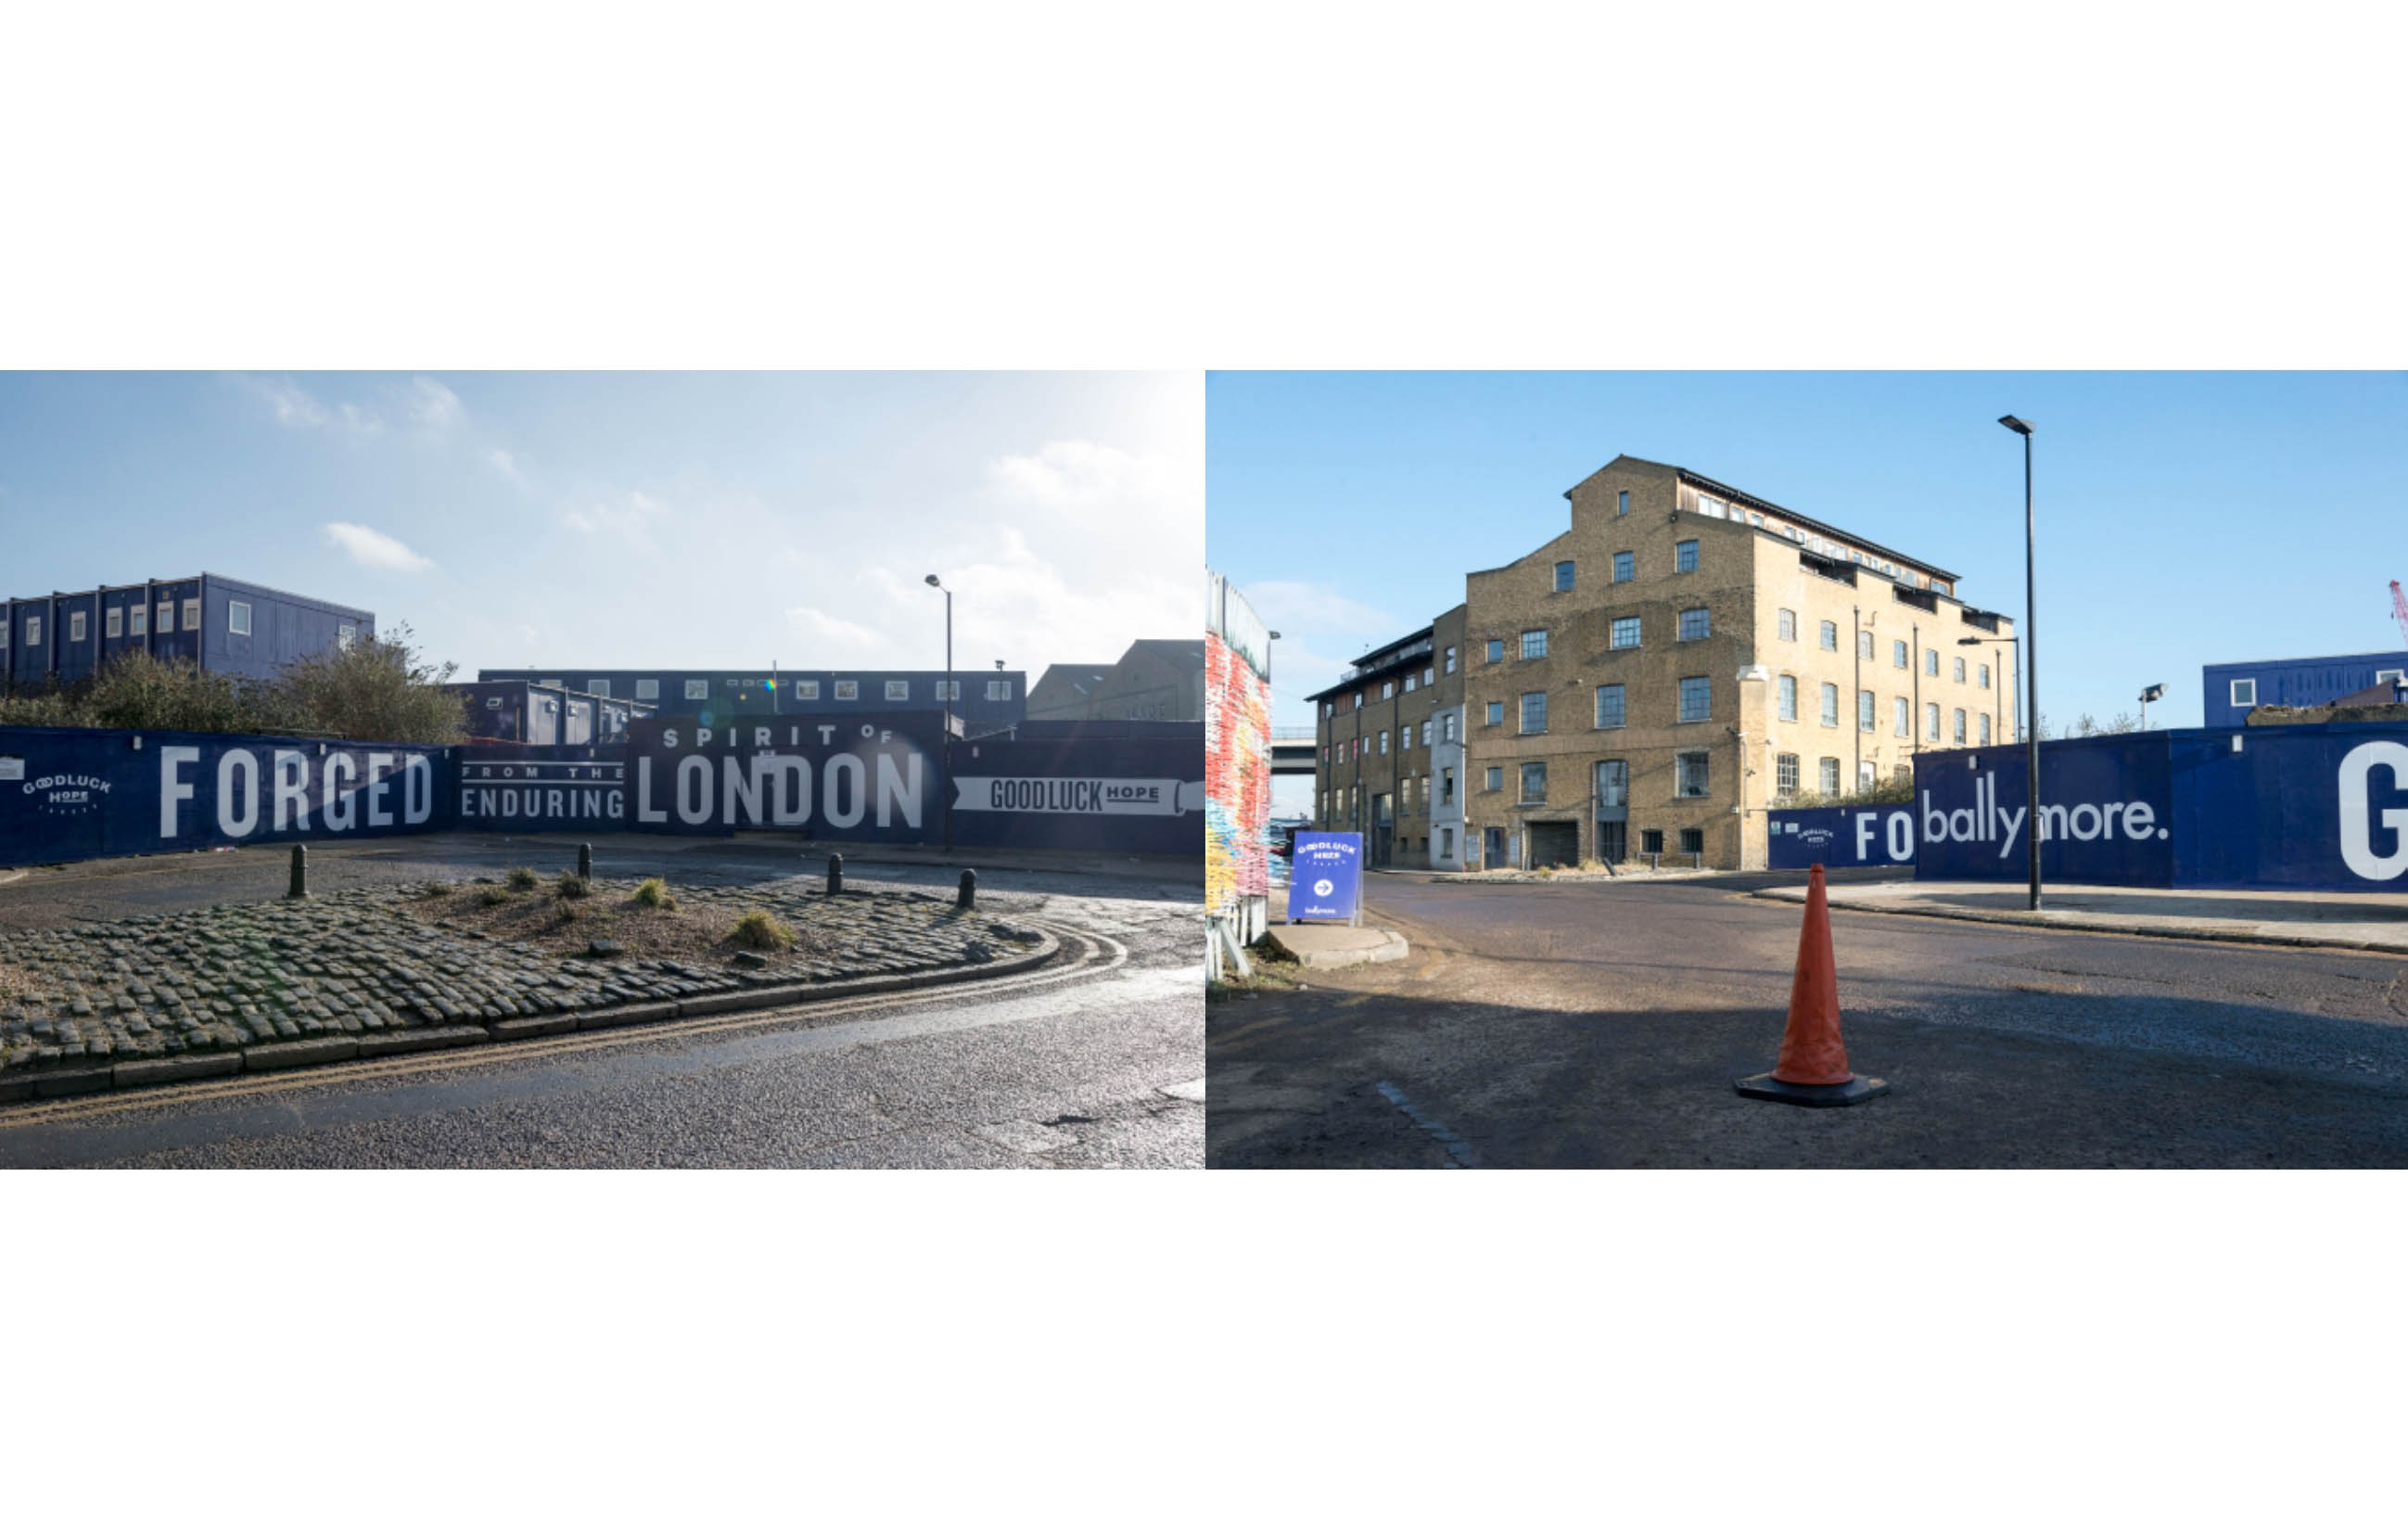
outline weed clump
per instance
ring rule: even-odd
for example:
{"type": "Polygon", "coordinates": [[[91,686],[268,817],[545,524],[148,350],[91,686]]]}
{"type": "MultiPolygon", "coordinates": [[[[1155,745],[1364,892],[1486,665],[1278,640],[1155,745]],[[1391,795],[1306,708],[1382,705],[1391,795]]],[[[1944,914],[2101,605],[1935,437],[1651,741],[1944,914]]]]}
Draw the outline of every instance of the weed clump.
{"type": "Polygon", "coordinates": [[[522,892],[535,889],[540,882],[533,869],[519,865],[506,871],[505,882],[509,889],[522,892]]]}
{"type": "Polygon", "coordinates": [[[476,899],[479,907],[488,909],[508,903],[512,897],[509,891],[496,887],[486,887],[478,892],[476,899]]]}
{"type": "Polygon", "coordinates": [[[656,876],[641,881],[634,894],[633,900],[638,905],[664,911],[673,911],[676,907],[676,900],[664,881],[656,876]]]}
{"type": "Polygon", "coordinates": [[[586,877],[572,871],[559,875],[556,884],[559,898],[566,901],[586,897],[591,892],[591,881],[586,877]]]}
{"type": "Polygon", "coordinates": [[[746,949],[785,950],[795,945],[796,936],[792,928],[765,911],[754,910],[745,913],[737,923],[732,934],[734,940],[746,949]]]}

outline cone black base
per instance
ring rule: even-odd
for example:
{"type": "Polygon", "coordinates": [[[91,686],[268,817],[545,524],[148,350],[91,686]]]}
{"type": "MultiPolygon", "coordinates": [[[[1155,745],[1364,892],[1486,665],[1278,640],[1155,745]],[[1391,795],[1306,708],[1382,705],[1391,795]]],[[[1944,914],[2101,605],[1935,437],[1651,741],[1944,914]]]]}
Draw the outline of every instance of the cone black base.
{"type": "Polygon", "coordinates": [[[1859,1075],[1843,1083],[1826,1085],[1796,1084],[1779,1081],[1770,1072],[1734,1082],[1735,1090],[1742,1097],[1807,1107],[1841,1107],[1862,1103],[1890,1091],[1885,1080],[1859,1075]]]}

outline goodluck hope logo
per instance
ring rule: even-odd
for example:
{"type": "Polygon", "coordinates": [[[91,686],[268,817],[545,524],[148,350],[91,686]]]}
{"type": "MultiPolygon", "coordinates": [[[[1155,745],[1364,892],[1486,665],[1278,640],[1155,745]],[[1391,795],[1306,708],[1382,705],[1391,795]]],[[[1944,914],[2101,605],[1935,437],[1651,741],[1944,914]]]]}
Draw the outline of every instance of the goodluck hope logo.
{"type": "Polygon", "coordinates": [[[82,775],[51,775],[23,782],[22,793],[43,795],[42,808],[46,813],[75,815],[89,812],[98,802],[94,796],[107,794],[110,788],[108,781],[101,777],[82,775]]]}
{"type": "Polygon", "coordinates": [[[2394,793],[2408,791],[2408,746],[2396,741],[2372,741],[2358,746],[2343,757],[2338,772],[2341,850],[2344,862],[2353,874],[2369,881],[2388,882],[2408,870],[2408,808],[2387,807],[2379,812],[2380,825],[2391,834],[2392,852],[2379,855],[2374,851],[2370,813],[2372,772],[2379,767],[2389,769],[2394,793]]]}

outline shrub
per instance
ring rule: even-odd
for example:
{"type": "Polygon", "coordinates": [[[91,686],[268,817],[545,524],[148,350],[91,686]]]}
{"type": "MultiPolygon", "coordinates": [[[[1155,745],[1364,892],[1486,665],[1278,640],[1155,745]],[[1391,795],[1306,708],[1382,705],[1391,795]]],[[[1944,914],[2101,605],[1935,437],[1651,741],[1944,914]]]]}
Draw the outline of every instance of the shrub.
{"type": "Polygon", "coordinates": [[[585,877],[571,870],[559,876],[556,886],[559,897],[564,900],[572,900],[585,897],[591,894],[591,882],[585,877]]]}
{"type": "Polygon", "coordinates": [[[452,882],[439,880],[426,882],[422,891],[422,898],[431,898],[449,896],[457,888],[452,882]]]}
{"type": "Polygon", "coordinates": [[[505,883],[513,891],[527,891],[536,888],[539,882],[538,878],[531,868],[518,865],[508,869],[504,875],[505,883]]]}
{"type": "Polygon", "coordinates": [[[480,907],[490,909],[509,902],[513,897],[508,891],[495,887],[487,887],[479,891],[476,901],[480,907]]]}
{"type": "Polygon", "coordinates": [[[417,654],[412,632],[406,624],[343,648],[330,648],[288,665],[276,684],[295,712],[314,719],[320,731],[350,739],[444,744],[461,741],[466,736],[466,699],[443,687],[458,667],[448,661],[438,668],[426,666],[417,654]]]}
{"type": "Polygon", "coordinates": [[[640,882],[634,894],[633,900],[638,905],[666,911],[674,911],[677,903],[665,882],[656,876],[640,882]]]}
{"type": "Polygon", "coordinates": [[[765,911],[754,910],[745,913],[738,922],[732,933],[733,940],[744,948],[781,950],[791,948],[796,940],[793,929],[765,911]]]}
{"type": "Polygon", "coordinates": [[[563,924],[577,922],[581,916],[584,910],[564,896],[555,897],[553,904],[553,917],[555,922],[563,924]]]}

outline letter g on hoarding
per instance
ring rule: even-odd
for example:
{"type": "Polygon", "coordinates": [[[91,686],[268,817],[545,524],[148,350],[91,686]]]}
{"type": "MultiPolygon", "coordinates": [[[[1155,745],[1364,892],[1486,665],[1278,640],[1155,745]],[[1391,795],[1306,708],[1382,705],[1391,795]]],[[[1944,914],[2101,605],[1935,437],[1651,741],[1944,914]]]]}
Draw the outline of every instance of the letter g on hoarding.
{"type": "Polygon", "coordinates": [[[2408,870],[2408,807],[2387,808],[2381,811],[2381,824],[2392,833],[2392,853],[2380,857],[2372,850],[2370,823],[2370,782],[2373,769],[2379,766],[2389,768],[2396,792],[2408,793],[2408,744],[2380,740],[2358,745],[2343,758],[2338,770],[2342,856],[2351,872],[2368,881],[2390,881],[2408,870]]]}

